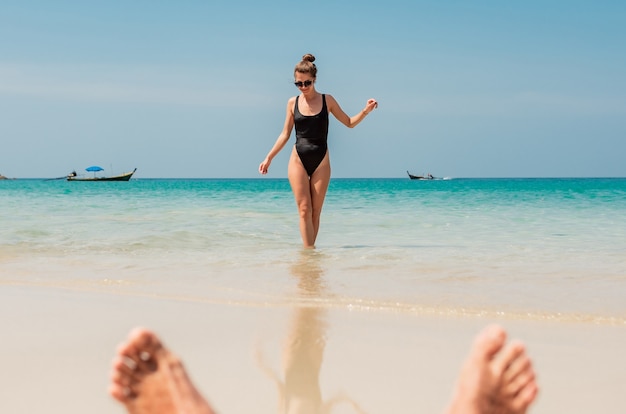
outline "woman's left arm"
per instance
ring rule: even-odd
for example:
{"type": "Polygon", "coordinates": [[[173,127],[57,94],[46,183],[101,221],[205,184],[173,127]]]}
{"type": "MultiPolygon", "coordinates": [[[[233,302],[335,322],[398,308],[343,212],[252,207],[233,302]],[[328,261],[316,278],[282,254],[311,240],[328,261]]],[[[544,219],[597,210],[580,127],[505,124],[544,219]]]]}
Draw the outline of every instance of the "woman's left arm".
{"type": "Polygon", "coordinates": [[[378,104],[375,99],[369,99],[366,104],[365,108],[355,115],[351,117],[346,114],[341,108],[335,99],[330,95],[326,95],[327,104],[329,112],[333,114],[337,120],[349,128],[352,128],[359,124],[370,112],[377,108],[378,104]]]}

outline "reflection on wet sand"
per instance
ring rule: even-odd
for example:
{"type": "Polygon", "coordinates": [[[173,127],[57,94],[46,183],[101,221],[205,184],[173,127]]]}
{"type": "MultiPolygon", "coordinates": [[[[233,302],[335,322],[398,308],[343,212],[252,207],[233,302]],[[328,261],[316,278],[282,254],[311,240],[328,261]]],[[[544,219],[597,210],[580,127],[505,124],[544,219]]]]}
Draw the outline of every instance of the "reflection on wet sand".
{"type": "MultiPolygon", "coordinates": [[[[260,367],[276,384],[279,395],[279,403],[278,412],[282,414],[317,414],[330,413],[334,406],[341,403],[346,403],[352,406],[356,413],[365,413],[358,404],[345,395],[336,395],[325,401],[321,395],[320,380],[320,374],[326,340],[326,310],[318,306],[307,304],[294,306],[282,357],[284,380],[265,364],[259,352],[258,357],[260,367]]],[[[298,296],[304,299],[317,299],[328,296],[323,279],[323,270],[321,265],[323,255],[315,251],[303,250],[297,263],[292,266],[291,273],[297,278],[298,296]]]]}

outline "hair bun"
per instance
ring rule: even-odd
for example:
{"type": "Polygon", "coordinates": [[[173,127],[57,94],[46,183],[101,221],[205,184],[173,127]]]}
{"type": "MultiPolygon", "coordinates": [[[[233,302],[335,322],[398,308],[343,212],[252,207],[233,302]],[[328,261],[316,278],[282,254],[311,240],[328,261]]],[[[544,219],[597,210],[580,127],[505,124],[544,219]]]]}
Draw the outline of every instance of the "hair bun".
{"type": "Polygon", "coordinates": [[[315,56],[311,54],[306,54],[302,57],[302,61],[314,62],[315,60],[315,56]]]}

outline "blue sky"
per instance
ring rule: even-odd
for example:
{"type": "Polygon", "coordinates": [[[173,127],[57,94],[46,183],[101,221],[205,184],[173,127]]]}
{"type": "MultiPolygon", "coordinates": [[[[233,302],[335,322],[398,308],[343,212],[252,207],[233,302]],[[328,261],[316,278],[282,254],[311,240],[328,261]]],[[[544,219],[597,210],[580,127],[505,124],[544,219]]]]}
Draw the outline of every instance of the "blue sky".
{"type": "MultiPolygon", "coordinates": [[[[334,177],[404,177],[407,171],[453,177],[626,176],[626,2],[618,1],[363,1],[288,2],[284,1],[110,1],[106,2],[2,0],[0,14],[0,174],[18,178],[55,177],[96,164],[115,174],[138,167],[136,178],[174,177],[222,178],[258,177],[257,168],[282,129],[287,99],[299,92],[293,85],[293,67],[306,52],[317,56],[319,91],[332,94],[350,115],[360,111],[369,97],[377,98],[381,106],[355,129],[348,129],[331,119],[329,142],[334,177]]],[[[285,177],[291,143],[273,162],[268,177],[285,177]]]]}

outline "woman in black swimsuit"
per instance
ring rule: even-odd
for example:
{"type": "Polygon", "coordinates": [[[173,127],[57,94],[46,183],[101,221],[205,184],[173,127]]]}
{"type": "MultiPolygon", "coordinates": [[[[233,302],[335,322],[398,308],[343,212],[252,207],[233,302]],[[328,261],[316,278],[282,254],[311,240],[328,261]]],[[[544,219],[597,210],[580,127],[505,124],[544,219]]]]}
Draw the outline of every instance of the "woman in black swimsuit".
{"type": "Polygon", "coordinates": [[[318,93],[315,88],[317,69],[314,63],[315,57],[308,53],[296,66],[294,71],[295,85],[300,89],[300,95],[289,99],[287,104],[286,117],[283,129],[276,142],[259,168],[260,174],[266,174],[273,158],[279,153],[288,141],[294,126],[296,131],[296,142],[289,161],[288,176],[300,215],[300,231],[305,248],[314,248],[315,242],[318,232],[323,203],[330,180],[330,165],[327,147],[328,123],[329,113],[347,127],[352,128],[358,124],[373,110],[378,106],[376,100],[369,98],[364,109],[352,117],[348,116],[331,95],[318,93]]]}

